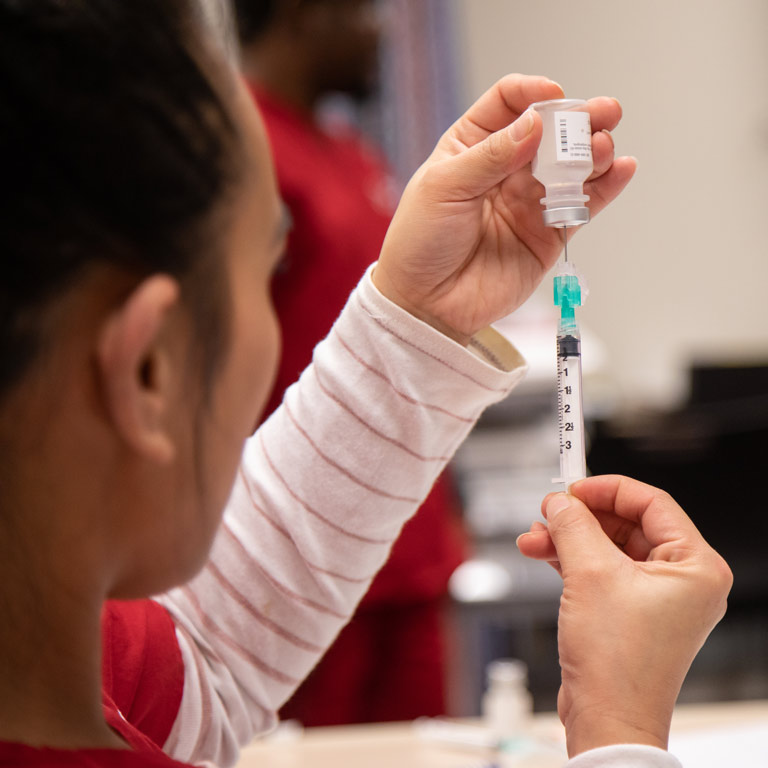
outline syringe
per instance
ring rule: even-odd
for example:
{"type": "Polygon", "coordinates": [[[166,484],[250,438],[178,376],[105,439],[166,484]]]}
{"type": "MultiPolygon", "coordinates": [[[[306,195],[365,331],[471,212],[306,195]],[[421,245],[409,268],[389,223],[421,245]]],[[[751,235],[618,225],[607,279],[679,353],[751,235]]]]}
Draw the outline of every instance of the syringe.
{"type": "Polygon", "coordinates": [[[582,290],[573,265],[567,261],[567,230],[564,226],[565,258],[554,278],[554,304],[560,308],[560,317],[556,336],[557,346],[557,380],[558,394],[557,401],[561,476],[553,481],[564,483],[566,491],[573,482],[586,477],[586,461],[582,393],[581,343],[579,327],[575,315],[575,307],[582,305],[582,290]]]}

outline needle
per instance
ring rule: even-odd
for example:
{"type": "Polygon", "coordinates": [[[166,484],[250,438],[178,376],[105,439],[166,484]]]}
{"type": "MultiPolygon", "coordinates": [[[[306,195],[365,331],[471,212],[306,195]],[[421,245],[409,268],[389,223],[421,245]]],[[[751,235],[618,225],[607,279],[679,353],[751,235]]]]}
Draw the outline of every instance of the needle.
{"type": "Polygon", "coordinates": [[[564,252],[564,260],[567,264],[568,261],[567,240],[567,227],[564,226],[563,228],[564,252]]]}

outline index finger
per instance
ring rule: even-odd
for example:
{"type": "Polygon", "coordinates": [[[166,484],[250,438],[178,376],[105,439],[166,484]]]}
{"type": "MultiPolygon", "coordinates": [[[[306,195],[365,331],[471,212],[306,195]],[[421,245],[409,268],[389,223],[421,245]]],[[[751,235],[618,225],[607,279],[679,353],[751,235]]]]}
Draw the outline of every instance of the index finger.
{"type": "MultiPolygon", "coordinates": [[[[642,527],[639,523],[616,514],[614,510],[608,511],[599,510],[587,505],[592,515],[596,518],[607,537],[627,555],[634,560],[645,561],[655,546],[646,537],[642,527]]],[[[554,546],[551,542],[549,548],[546,541],[542,535],[542,531],[536,530],[536,537],[530,537],[517,543],[524,555],[538,559],[553,559],[549,555],[554,546]]],[[[547,506],[554,493],[549,493],[542,502],[542,515],[547,518],[547,506]]]]}
{"type": "Polygon", "coordinates": [[[598,475],[574,483],[569,491],[580,499],[594,512],[602,512],[613,513],[632,521],[639,522],[647,508],[663,494],[669,496],[656,487],[622,475],[598,475]]]}
{"type": "Polygon", "coordinates": [[[468,147],[479,142],[510,124],[533,102],[563,97],[563,91],[560,85],[545,77],[511,74],[498,81],[481,96],[449,129],[448,135],[468,147]]]}
{"type": "Polygon", "coordinates": [[[575,483],[568,491],[580,499],[595,513],[612,514],[640,525],[648,541],[653,545],[679,537],[701,536],[693,522],[669,494],[655,487],[627,477],[616,475],[605,475],[588,478],[575,483]]]}

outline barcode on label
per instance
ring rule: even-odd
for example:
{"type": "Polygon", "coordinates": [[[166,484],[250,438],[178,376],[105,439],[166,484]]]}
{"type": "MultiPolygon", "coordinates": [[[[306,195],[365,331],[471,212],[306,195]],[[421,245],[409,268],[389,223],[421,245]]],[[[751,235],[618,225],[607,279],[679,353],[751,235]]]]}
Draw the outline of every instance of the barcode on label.
{"type": "Polygon", "coordinates": [[[591,161],[591,136],[589,114],[585,112],[557,112],[555,119],[554,141],[557,161],[570,162],[591,161]]]}
{"type": "Polygon", "coordinates": [[[560,118],[559,122],[560,136],[560,151],[566,154],[568,153],[568,144],[567,121],[565,118],[560,118]]]}

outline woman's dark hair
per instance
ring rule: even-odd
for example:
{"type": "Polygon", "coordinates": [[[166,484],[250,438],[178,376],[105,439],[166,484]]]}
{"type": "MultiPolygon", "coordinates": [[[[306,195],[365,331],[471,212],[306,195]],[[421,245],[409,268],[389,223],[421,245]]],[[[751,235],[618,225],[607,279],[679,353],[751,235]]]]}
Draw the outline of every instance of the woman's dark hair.
{"type": "Polygon", "coordinates": [[[257,39],[270,25],[277,13],[281,0],[233,0],[233,5],[236,17],[238,36],[242,44],[247,44],[257,39]]]}
{"type": "MultiPolygon", "coordinates": [[[[41,345],[40,313],[94,264],[113,266],[138,279],[155,272],[167,272],[181,279],[183,293],[202,263],[214,262],[214,220],[226,191],[235,179],[237,132],[212,81],[213,59],[206,54],[193,0],[0,0],[0,304],[0,398],[21,376],[41,345]]],[[[194,285],[185,294],[200,323],[215,323],[217,313],[188,299],[194,285]]],[[[198,299],[206,291],[198,285],[198,299]]]]}

